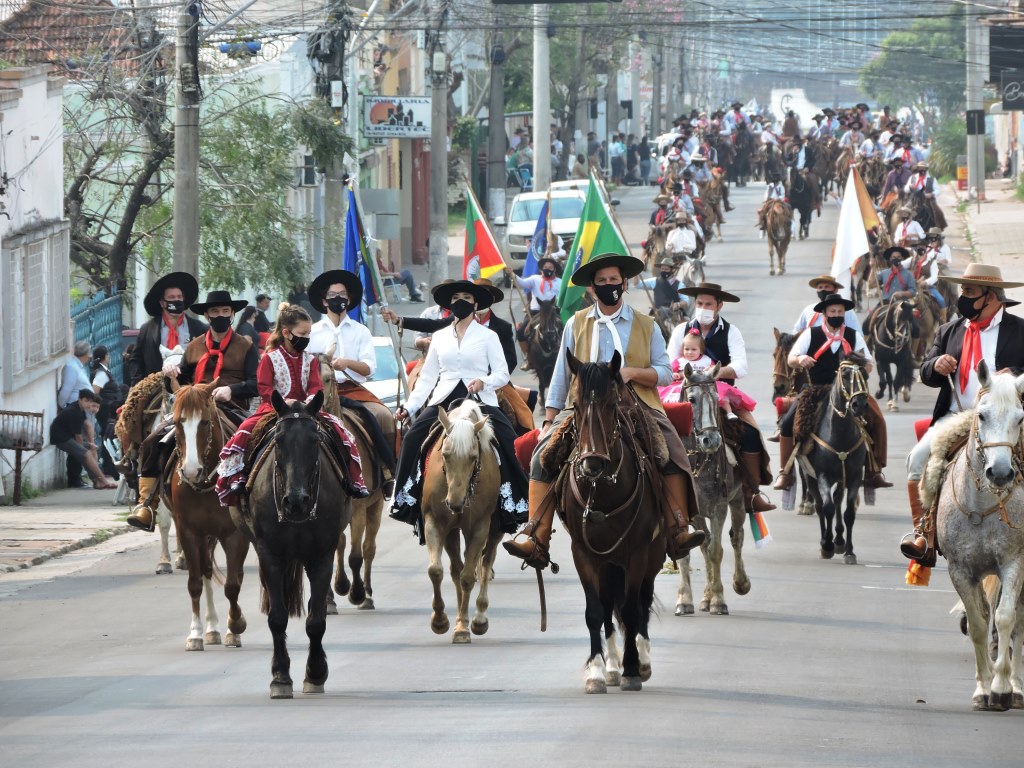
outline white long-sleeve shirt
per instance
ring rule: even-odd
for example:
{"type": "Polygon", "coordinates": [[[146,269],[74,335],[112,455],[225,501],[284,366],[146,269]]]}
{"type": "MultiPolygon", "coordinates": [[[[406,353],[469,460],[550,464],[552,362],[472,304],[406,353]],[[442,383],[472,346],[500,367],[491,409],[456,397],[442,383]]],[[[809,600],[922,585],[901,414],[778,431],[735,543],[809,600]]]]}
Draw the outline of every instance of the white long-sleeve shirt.
{"type": "Polygon", "coordinates": [[[535,274],[524,278],[516,275],[515,279],[519,287],[531,296],[530,310],[539,312],[540,306],[537,299],[546,301],[558,297],[562,280],[558,277],[546,278],[541,274],[535,274]]]}
{"type": "MultiPolygon", "coordinates": [[[[746,376],[748,372],[748,363],[745,342],[741,333],[735,325],[730,323],[727,336],[730,360],[728,364],[735,372],[735,379],[738,380],[746,376]]],[[[690,328],[694,326],[692,322],[679,324],[674,330],[669,340],[667,349],[670,361],[681,357],[682,343],[690,328]]],[[[723,324],[719,317],[712,328],[712,332],[719,332],[723,324]]],[[[704,334],[706,338],[710,334],[704,334]]]]}
{"type": "Polygon", "coordinates": [[[369,366],[369,375],[365,376],[350,369],[339,371],[335,370],[335,378],[339,383],[348,380],[361,383],[372,377],[376,368],[376,357],[371,333],[365,326],[353,320],[346,315],[338,326],[334,326],[329,316],[325,315],[322,319],[313,325],[307,350],[314,354],[326,354],[333,347],[333,357],[357,360],[369,366]]]}
{"type": "MultiPolygon", "coordinates": [[[[810,343],[811,329],[809,328],[803,331],[794,343],[790,353],[791,356],[805,355],[813,353],[809,350],[810,343]]],[[[862,354],[867,362],[872,362],[873,359],[867,347],[862,333],[859,330],[855,331],[856,337],[852,352],[862,354]]],[[[830,348],[832,352],[838,351],[842,341],[841,336],[830,344],[830,348]]],[[[838,332],[829,327],[826,332],[830,335],[838,332]]]]}
{"type": "Polygon", "coordinates": [[[687,227],[678,228],[678,227],[669,232],[666,238],[666,249],[670,253],[678,253],[680,252],[689,253],[695,250],[697,243],[695,233],[687,227]]]}

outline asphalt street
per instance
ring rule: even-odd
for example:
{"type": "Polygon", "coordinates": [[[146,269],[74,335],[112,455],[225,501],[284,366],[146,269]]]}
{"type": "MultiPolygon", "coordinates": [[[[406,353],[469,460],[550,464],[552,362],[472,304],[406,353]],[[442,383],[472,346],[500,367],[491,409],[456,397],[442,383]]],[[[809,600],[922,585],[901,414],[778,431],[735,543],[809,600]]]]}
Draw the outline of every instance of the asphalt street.
{"type": "MultiPolygon", "coordinates": [[[[502,550],[492,591],[489,633],[462,647],[431,633],[427,556],[407,526],[385,520],[379,538],[374,574],[375,611],[359,611],[341,601],[340,615],[329,618],[325,641],[331,672],[324,696],[301,695],[305,642],[301,620],[291,620],[290,647],[297,690],[294,701],[269,700],[271,642],[265,619],[259,612],[255,554],[250,552],[241,598],[249,624],[240,649],[208,646],[202,654],[184,652],[190,612],[183,573],[155,577],[157,536],[134,532],[48,563],[32,577],[0,574],[0,764],[14,766],[314,765],[319,763],[382,766],[526,765],[877,766],[1020,766],[1024,752],[1022,713],[974,713],[970,707],[974,683],[973,651],[949,611],[957,600],[943,568],[935,569],[929,589],[906,588],[898,540],[908,530],[903,459],[912,443],[912,422],[930,412],[934,397],[918,384],[910,403],[888,416],[891,490],[879,491],[875,507],[861,506],[854,531],[859,566],[818,559],[818,520],[779,509],[766,515],[774,541],[756,550],[748,534],[744,554],[753,589],[743,598],[726,590],[731,616],[673,616],[678,577],[664,573],[657,581],[658,617],[651,623],[653,676],[640,693],[583,694],[583,666],[589,649],[583,600],[563,531],[555,532],[553,558],[563,566],[559,575],[546,574],[549,631],[540,633],[536,581],[502,550]]],[[[765,429],[770,429],[772,326],[788,329],[814,295],[806,280],[827,269],[839,208],[830,202],[811,226],[811,239],[791,245],[786,276],[768,277],[767,246],[753,225],[761,188],[734,189],[723,242],[709,245],[707,276],[742,297],[725,315],[746,337],[751,375],[738,384],[760,403],[756,411],[765,429]]],[[[620,190],[619,220],[634,247],[644,238],[654,190],[620,190]]],[[[694,587],[703,589],[703,568],[697,557],[694,587]]],[[[645,308],[646,296],[630,292],[632,304],[645,308]]],[[[220,594],[217,603],[223,625],[228,605],[220,594]]]]}

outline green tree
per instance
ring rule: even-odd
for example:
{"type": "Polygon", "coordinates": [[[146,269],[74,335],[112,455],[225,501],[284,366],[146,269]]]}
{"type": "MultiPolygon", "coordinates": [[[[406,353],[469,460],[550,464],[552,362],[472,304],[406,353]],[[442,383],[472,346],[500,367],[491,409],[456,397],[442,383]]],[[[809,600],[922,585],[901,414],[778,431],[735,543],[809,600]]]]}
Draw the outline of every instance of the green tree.
{"type": "Polygon", "coordinates": [[[891,33],[882,41],[882,52],[860,71],[860,83],[862,90],[876,101],[897,107],[912,106],[923,114],[928,125],[934,126],[937,121],[957,114],[964,108],[966,83],[965,50],[965,24],[964,5],[953,5],[946,16],[916,20],[907,30],[891,33]]]}

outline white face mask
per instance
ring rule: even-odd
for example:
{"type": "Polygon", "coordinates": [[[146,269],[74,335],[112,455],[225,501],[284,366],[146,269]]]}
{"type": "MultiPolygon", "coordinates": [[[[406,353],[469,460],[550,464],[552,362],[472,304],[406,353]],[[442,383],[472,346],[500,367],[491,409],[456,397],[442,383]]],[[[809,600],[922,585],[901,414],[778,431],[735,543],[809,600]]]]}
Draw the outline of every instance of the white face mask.
{"type": "Polygon", "coordinates": [[[711,325],[715,319],[715,313],[713,310],[701,308],[697,308],[694,313],[694,318],[702,325],[711,325]]]}

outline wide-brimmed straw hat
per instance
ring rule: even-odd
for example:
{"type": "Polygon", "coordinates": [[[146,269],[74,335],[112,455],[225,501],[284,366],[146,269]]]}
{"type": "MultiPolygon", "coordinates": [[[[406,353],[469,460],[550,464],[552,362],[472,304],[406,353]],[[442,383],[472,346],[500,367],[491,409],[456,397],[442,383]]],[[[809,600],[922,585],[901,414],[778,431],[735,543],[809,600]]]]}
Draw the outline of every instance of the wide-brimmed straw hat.
{"type": "Polygon", "coordinates": [[[607,267],[617,266],[621,268],[625,280],[639,275],[644,270],[644,262],[632,256],[619,254],[601,254],[593,256],[587,263],[577,268],[572,274],[571,282],[578,286],[590,286],[597,271],[607,267]]]}
{"type": "Polygon", "coordinates": [[[837,290],[846,287],[833,276],[823,274],[812,278],[808,282],[809,286],[816,289],[818,284],[822,282],[828,282],[836,286],[837,290]]]}
{"type": "Polygon", "coordinates": [[[439,306],[445,309],[450,309],[453,295],[457,293],[468,293],[474,296],[477,304],[477,310],[482,310],[490,307],[495,299],[494,287],[483,286],[467,280],[447,280],[431,289],[433,299],[439,306]]]}
{"type": "Polygon", "coordinates": [[[707,159],[702,153],[698,152],[691,156],[691,162],[706,162],[707,159]]]}
{"type": "Polygon", "coordinates": [[[713,296],[719,301],[736,303],[740,302],[740,298],[731,293],[723,290],[720,284],[707,282],[703,282],[695,286],[679,289],[680,293],[693,297],[700,295],[709,295],[713,296]]]}
{"type": "Polygon", "coordinates": [[[658,194],[653,200],[654,203],[658,205],[666,205],[671,202],[672,199],[671,196],[664,194],[658,194]]]}
{"type": "Polygon", "coordinates": [[[969,263],[961,277],[940,275],[939,279],[949,282],[960,284],[967,284],[993,288],[1001,288],[1005,289],[1023,287],[1024,282],[1007,281],[1003,280],[1000,268],[997,266],[975,262],[969,263]]]}
{"type": "Polygon", "coordinates": [[[814,306],[813,311],[819,313],[823,313],[828,306],[838,304],[842,305],[847,312],[855,307],[855,302],[851,300],[846,299],[837,293],[834,293],[829,295],[823,300],[818,303],[814,306]]]}
{"type": "Polygon", "coordinates": [[[901,214],[903,213],[912,214],[913,210],[908,206],[905,205],[898,208],[897,212],[901,214]]]}
{"type": "Polygon", "coordinates": [[[197,315],[202,315],[211,308],[222,307],[230,307],[233,312],[238,312],[248,306],[248,301],[243,299],[233,300],[229,291],[218,290],[208,292],[205,302],[192,304],[190,310],[197,315]]]}
{"type": "Polygon", "coordinates": [[[147,293],[144,299],[144,307],[147,314],[153,317],[159,317],[163,310],[159,303],[163,298],[164,292],[169,288],[178,288],[183,292],[185,310],[190,308],[198,298],[199,288],[196,278],[185,272],[174,272],[159,278],[147,293]]]}
{"type": "Polygon", "coordinates": [[[669,258],[665,258],[658,262],[658,267],[667,267],[675,270],[675,262],[669,258]]]}
{"type": "Polygon", "coordinates": [[[944,237],[944,233],[942,229],[938,227],[934,226],[927,231],[926,235],[933,237],[944,237]]]}
{"type": "Polygon", "coordinates": [[[363,293],[362,285],[357,275],[347,270],[336,269],[326,271],[313,280],[307,292],[311,306],[318,312],[324,312],[324,296],[330,286],[336,284],[341,284],[345,286],[347,294],[347,304],[348,308],[360,306],[363,293]]]}

